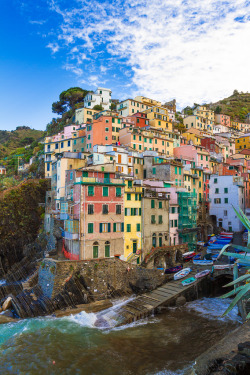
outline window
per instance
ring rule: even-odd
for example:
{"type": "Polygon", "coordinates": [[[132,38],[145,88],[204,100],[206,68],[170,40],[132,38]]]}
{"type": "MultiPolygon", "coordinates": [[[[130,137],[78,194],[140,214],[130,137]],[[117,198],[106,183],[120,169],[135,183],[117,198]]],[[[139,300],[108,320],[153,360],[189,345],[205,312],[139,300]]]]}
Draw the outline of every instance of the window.
{"type": "Polygon", "coordinates": [[[116,189],[116,197],[121,197],[121,188],[119,187],[117,188],[116,189]]]}
{"type": "Polygon", "coordinates": [[[128,183],[128,187],[131,188],[132,186],[132,180],[129,180],[128,183]]]}
{"type": "Polygon", "coordinates": [[[103,197],[108,197],[109,195],[109,191],[108,187],[103,187],[103,197]]]}
{"type": "Polygon", "coordinates": [[[178,221],[176,220],[174,220],[174,227],[178,227],[178,221]]]}
{"type": "Polygon", "coordinates": [[[151,224],[155,224],[156,223],[155,219],[155,215],[151,215],[151,224]]]}
{"type": "Polygon", "coordinates": [[[181,167],[179,167],[179,175],[181,175],[181,167]]]}
{"type": "Polygon", "coordinates": [[[121,205],[116,205],[116,214],[121,214],[121,205]]]}
{"type": "Polygon", "coordinates": [[[151,200],[151,208],[155,208],[155,201],[153,200],[151,200]]]}
{"type": "Polygon", "coordinates": [[[228,192],[228,188],[224,188],[224,193],[227,194],[228,192]]]}
{"type": "Polygon", "coordinates": [[[88,204],[88,214],[94,214],[94,205],[92,204],[88,204]]]}
{"type": "Polygon", "coordinates": [[[175,167],[175,174],[179,173],[178,172],[178,169],[179,168],[175,167]]]}
{"type": "Polygon", "coordinates": [[[218,182],[217,178],[214,178],[214,183],[217,183],[218,182]]]}
{"type": "Polygon", "coordinates": [[[227,210],[224,210],[224,216],[227,216],[227,210]]]}
{"type": "Polygon", "coordinates": [[[107,119],[104,121],[107,123],[109,123],[109,120],[107,119]]]}
{"type": "Polygon", "coordinates": [[[127,200],[130,201],[131,201],[131,194],[129,193],[127,193],[127,200]]]}
{"type": "Polygon", "coordinates": [[[55,149],[58,149],[59,147],[58,143],[55,144],[55,149]]]}
{"type": "Polygon", "coordinates": [[[156,172],[156,168],[154,166],[152,169],[152,174],[154,174],[155,176],[156,172]]]}
{"type": "Polygon", "coordinates": [[[94,186],[88,186],[88,196],[94,196],[94,186]]]}
{"type": "Polygon", "coordinates": [[[109,205],[106,204],[102,205],[102,213],[104,214],[108,214],[109,213],[108,206],[109,205]]]}
{"type": "Polygon", "coordinates": [[[65,147],[64,146],[64,143],[62,141],[61,143],[61,148],[65,147]]]}
{"type": "Polygon", "coordinates": [[[113,232],[123,232],[124,230],[124,223],[114,223],[113,226],[113,232]]]}
{"type": "Polygon", "coordinates": [[[228,203],[228,198],[224,198],[224,203],[228,203]]]}
{"type": "Polygon", "coordinates": [[[158,223],[161,224],[163,223],[162,215],[159,215],[158,219],[158,223]]]}
{"type": "Polygon", "coordinates": [[[74,140],[74,145],[76,145],[76,140],[74,140]]]}
{"type": "Polygon", "coordinates": [[[159,209],[162,209],[162,201],[159,201],[159,209]]]}
{"type": "Polygon", "coordinates": [[[109,223],[100,223],[99,225],[99,229],[100,233],[106,233],[111,232],[111,224],[109,223]]]}
{"type": "Polygon", "coordinates": [[[88,223],[88,233],[93,233],[94,231],[94,224],[92,223],[88,223]]]}
{"type": "Polygon", "coordinates": [[[131,224],[127,224],[127,232],[131,232],[131,224]]]}
{"type": "Polygon", "coordinates": [[[214,201],[215,204],[220,204],[221,202],[221,198],[215,198],[214,201]]]}

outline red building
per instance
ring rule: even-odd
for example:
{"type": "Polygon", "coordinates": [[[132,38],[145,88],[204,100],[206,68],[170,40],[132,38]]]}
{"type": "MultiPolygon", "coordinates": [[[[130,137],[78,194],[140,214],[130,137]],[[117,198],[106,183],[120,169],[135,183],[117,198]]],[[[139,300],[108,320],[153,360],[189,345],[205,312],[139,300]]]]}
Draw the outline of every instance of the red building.
{"type": "Polygon", "coordinates": [[[79,253],[80,259],[88,259],[115,256],[122,256],[124,252],[124,206],[123,202],[124,190],[124,181],[115,177],[115,173],[98,172],[94,170],[89,170],[81,171],[77,171],[73,189],[73,200],[75,205],[73,209],[74,217],[78,217],[78,221],[80,221],[80,226],[79,230],[80,240],[79,253]]]}

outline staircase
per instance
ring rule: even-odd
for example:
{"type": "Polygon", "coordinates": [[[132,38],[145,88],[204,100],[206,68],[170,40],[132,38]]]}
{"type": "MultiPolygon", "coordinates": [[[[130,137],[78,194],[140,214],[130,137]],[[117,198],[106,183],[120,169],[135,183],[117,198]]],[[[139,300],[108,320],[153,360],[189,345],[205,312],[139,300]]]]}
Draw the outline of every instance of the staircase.
{"type": "Polygon", "coordinates": [[[140,254],[137,254],[132,252],[132,254],[131,252],[127,258],[127,262],[133,264],[137,264],[137,260],[140,256],[140,254]]]}
{"type": "Polygon", "coordinates": [[[36,284],[35,280],[38,276],[38,270],[36,270],[26,281],[22,283],[23,290],[29,290],[33,288],[34,284],[36,284]]]}

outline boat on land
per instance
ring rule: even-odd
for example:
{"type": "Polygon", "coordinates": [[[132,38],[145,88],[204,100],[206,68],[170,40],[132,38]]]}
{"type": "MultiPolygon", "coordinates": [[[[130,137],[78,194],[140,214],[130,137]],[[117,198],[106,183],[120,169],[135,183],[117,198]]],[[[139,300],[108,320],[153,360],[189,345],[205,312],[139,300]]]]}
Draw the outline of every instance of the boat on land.
{"type": "Polygon", "coordinates": [[[213,266],[215,270],[220,270],[227,269],[228,268],[229,270],[230,266],[229,264],[217,264],[219,265],[215,265],[213,266]]]}
{"type": "Polygon", "coordinates": [[[193,263],[196,265],[203,265],[201,266],[213,265],[213,261],[211,260],[193,260],[193,263]]]}
{"type": "Polygon", "coordinates": [[[182,270],[183,269],[183,265],[179,265],[181,266],[172,267],[172,268],[165,269],[165,274],[171,274],[176,273],[182,270]]]}
{"type": "Polygon", "coordinates": [[[174,280],[178,280],[182,278],[187,276],[191,271],[191,268],[185,268],[183,269],[174,275],[174,280]]]}
{"type": "Polygon", "coordinates": [[[197,260],[201,259],[201,254],[198,254],[194,256],[193,260],[197,260]]]}
{"type": "Polygon", "coordinates": [[[189,278],[185,280],[182,281],[182,285],[185,286],[187,286],[194,283],[196,280],[194,277],[190,277],[192,278],[189,278]]]}
{"type": "Polygon", "coordinates": [[[201,278],[208,275],[211,271],[209,270],[204,270],[200,272],[195,275],[195,277],[196,279],[201,278]]]}
{"type": "Polygon", "coordinates": [[[193,258],[196,254],[195,252],[189,252],[185,253],[182,255],[184,260],[187,261],[193,258]]]}

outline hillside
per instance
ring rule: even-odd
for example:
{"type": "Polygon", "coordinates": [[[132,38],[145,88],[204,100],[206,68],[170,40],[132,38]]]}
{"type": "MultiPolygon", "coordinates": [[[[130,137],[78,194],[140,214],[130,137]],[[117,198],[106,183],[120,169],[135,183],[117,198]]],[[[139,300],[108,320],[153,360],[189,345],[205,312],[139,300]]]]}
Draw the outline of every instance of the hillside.
{"type": "Polygon", "coordinates": [[[237,120],[242,122],[246,121],[246,116],[250,111],[250,93],[239,93],[236,89],[233,94],[227,98],[224,99],[217,102],[208,104],[209,108],[214,110],[216,113],[220,113],[225,114],[231,116],[232,121],[233,120],[237,120]]]}
{"type": "Polygon", "coordinates": [[[13,131],[0,131],[0,165],[4,165],[6,167],[8,176],[12,176],[17,173],[18,160],[19,158],[19,165],[26,163],[28,163],[31,157],[38,155],[43,151],[43,144],[39,144],[39,140],[41,140],[44,136],[46,132],[38,130],[32,129],[24,126],[22,127],[18,127],[13,131]]]}

